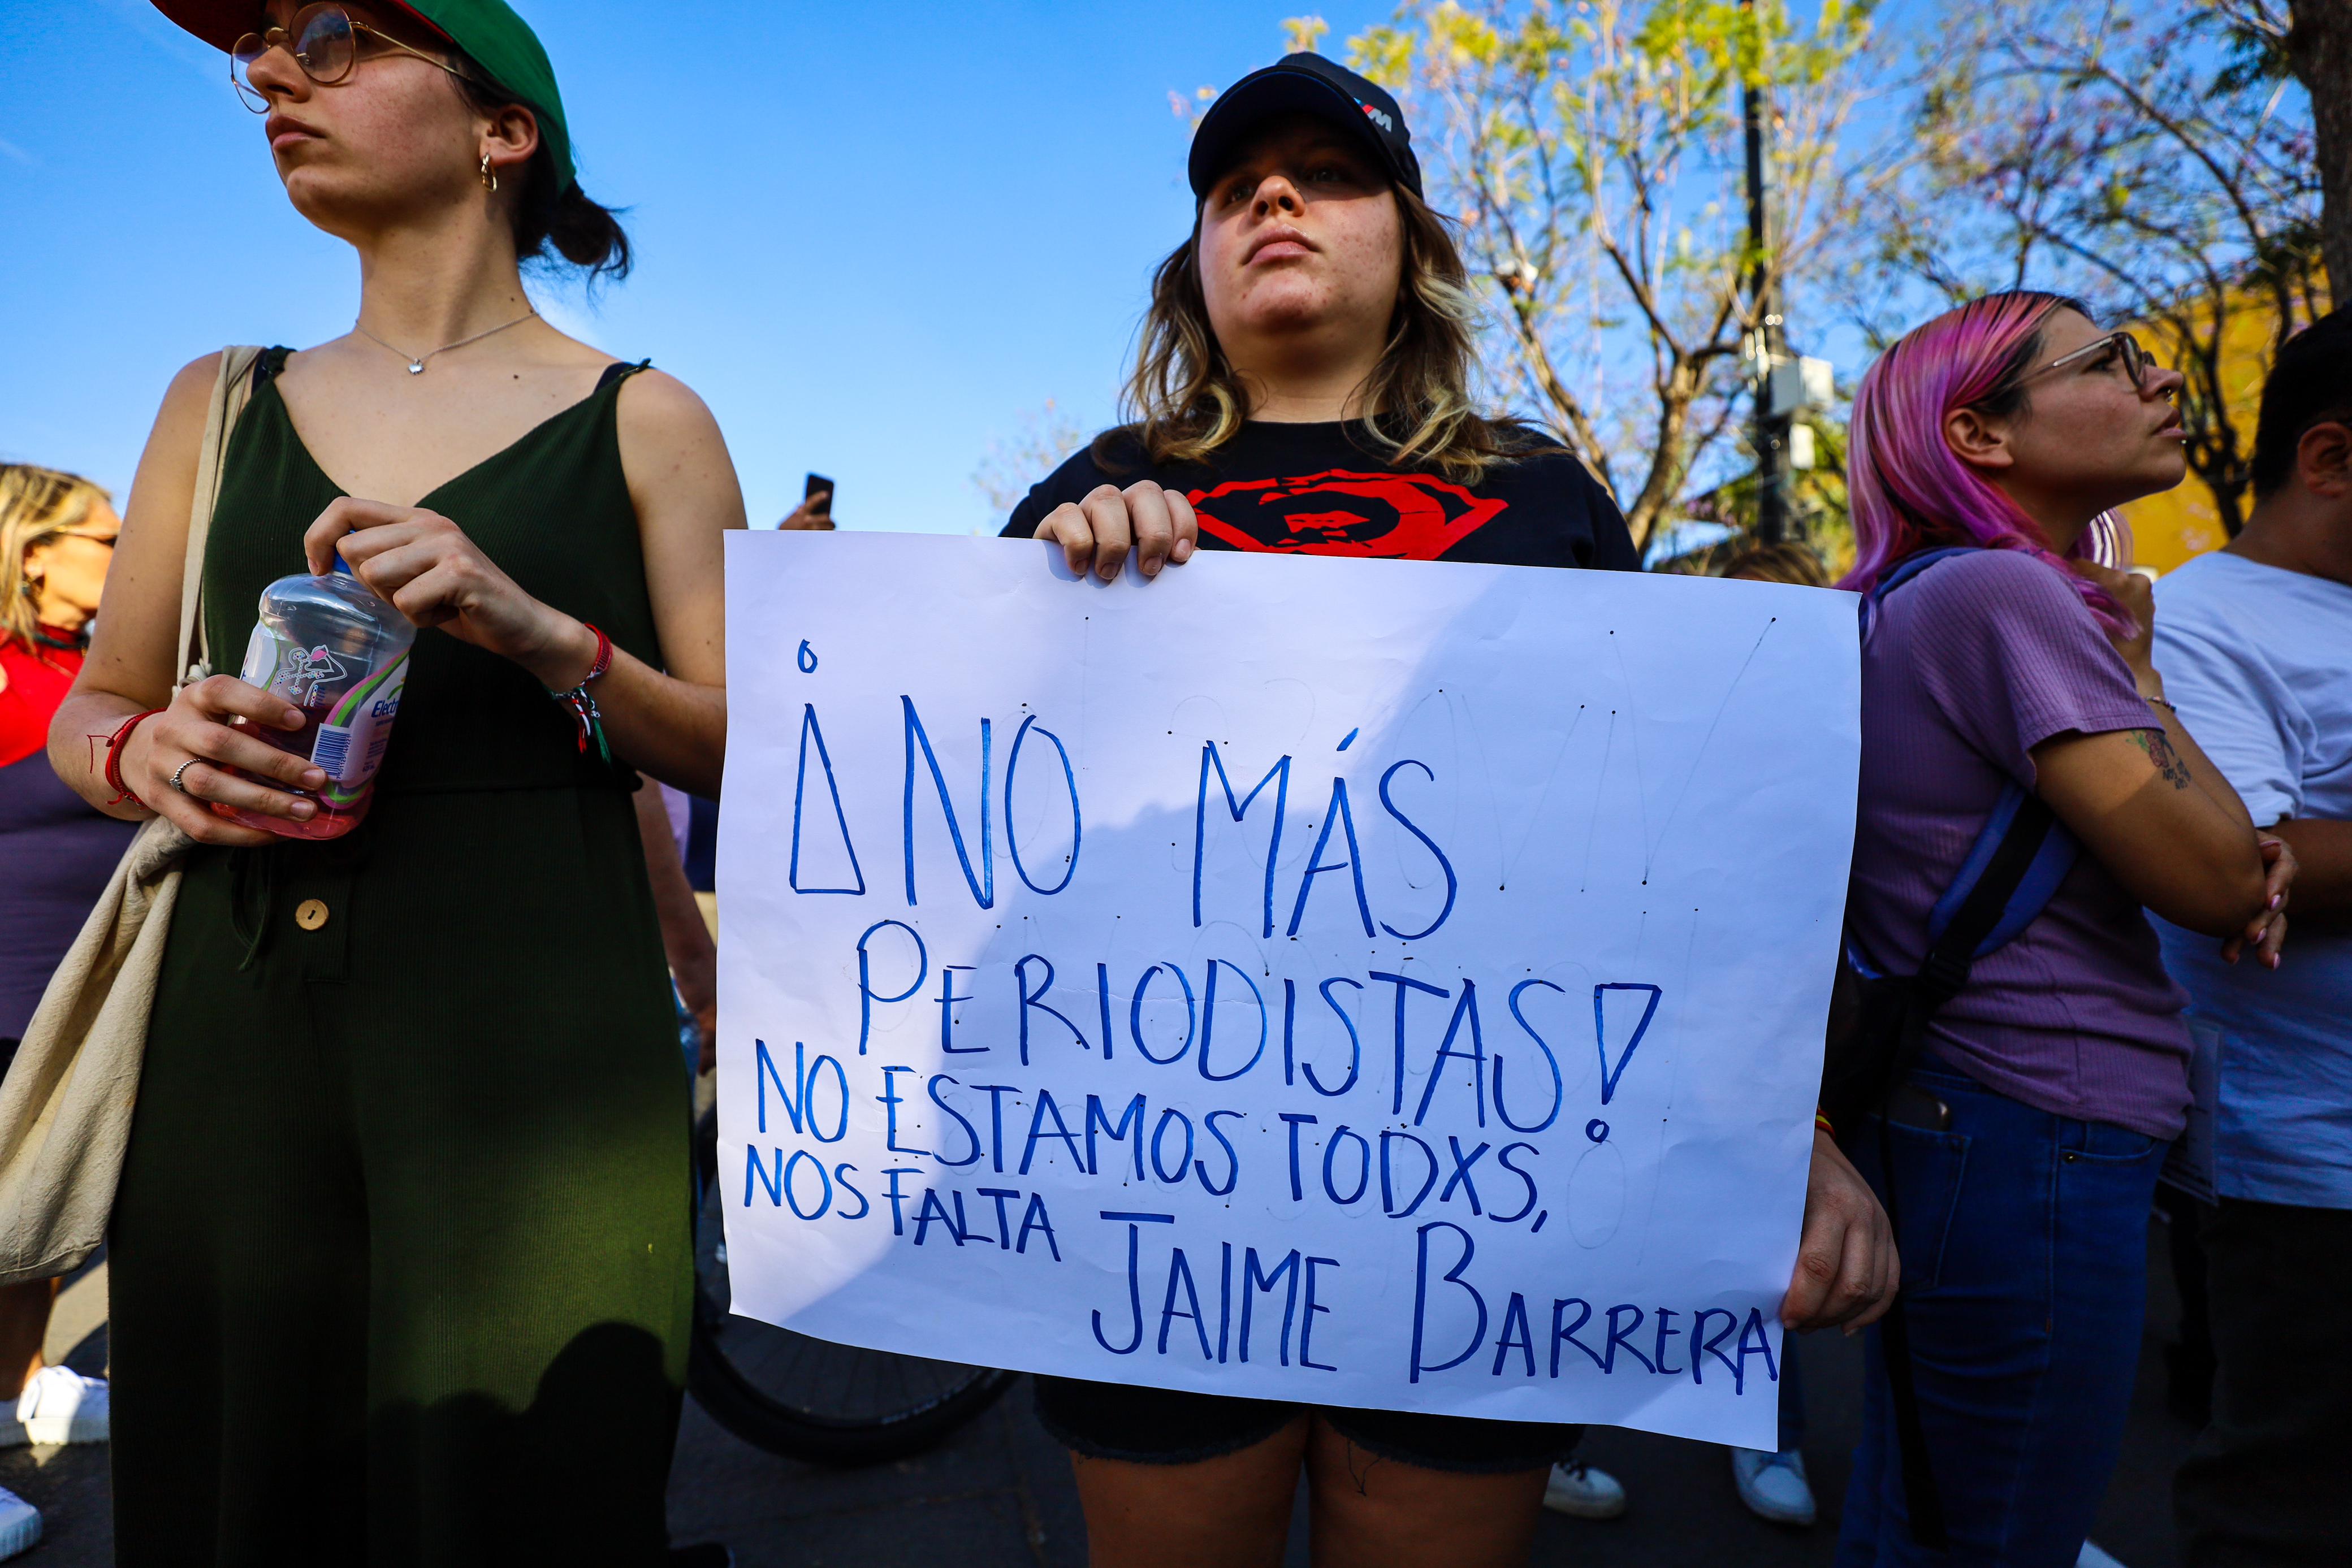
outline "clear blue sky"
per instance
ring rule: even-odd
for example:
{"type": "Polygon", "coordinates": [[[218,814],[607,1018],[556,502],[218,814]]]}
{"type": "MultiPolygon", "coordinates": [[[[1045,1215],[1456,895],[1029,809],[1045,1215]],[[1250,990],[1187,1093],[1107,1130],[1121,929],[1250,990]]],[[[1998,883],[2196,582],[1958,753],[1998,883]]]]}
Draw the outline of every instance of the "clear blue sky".
{"type": "MultiPolygon", "coordinates": [[[[1166,95],[1229,81],[1281,52],[1284,0],[1191,0],[1185,5],[972,3],[891,6],[520,0],[555,60],[589,193],[627,208],[640,267],[591,310],[574,288],[537,291],[555,320],[613,353],[652,358],[706,398],[730,440],[755,526],[795,505],[806,469],[835,476],[845,526],[962,533],[997,521],[970,479],[989,447],[1051,398],[1090,427],[1108,420],[1152,264],[1187,232],[1191,207],[1181,170],[1187,136],[1166,95]]],[[[0,250],[0,317],[9,368],[0,379],[0,456],[75,469],[123,494],[166,380],[186,361],[231,341],[310,345],[346,331],[357,308],[357,268],[347,248],[310,229],[284,202],[259,128],[228,88],[225,57],[176,29],[142,0],[0,1],[0,187],[10,220],[0,250]]],[[[1320,5],[1337,42],[1387,15],[1387,5],[1320,5]]]]}

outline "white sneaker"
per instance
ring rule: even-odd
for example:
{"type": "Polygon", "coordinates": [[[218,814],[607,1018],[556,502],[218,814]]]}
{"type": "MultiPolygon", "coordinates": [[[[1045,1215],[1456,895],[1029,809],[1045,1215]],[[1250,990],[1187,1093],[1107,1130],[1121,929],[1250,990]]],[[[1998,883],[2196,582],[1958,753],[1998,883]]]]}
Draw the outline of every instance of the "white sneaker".
{"type": "Polygon", "coordinates": [[[1622,1485],[1614,1478],[1575,1457],[1552,1466],[1543,1502],[1549,1510],[1582,1519],[1605,1520],[1620,1517],[1627,1511],[1627,1494],[1622,1485]]]}
{"type": "Polygon", "coordinates": [[[110,1435],[110,1388],[105,1379],[85,1377],[64,1366],[49,1366],[28,1380],[16,1406],[16,1417],[25,1435],[20,1440],[40,1445],[108,1441],[110,1435]]]}
{"type": "Polygon", "coordinates": [[[1801,1453],[1794,1449],[1780,1453],[1736,1448],[1732,1451],[1733,1474],[1740,1500],[1752,1512],[1771,1522],[1809,1527],[1816,1519],[1816,1503],[1808,1480],[1801,1453]]]}
{"type": "Polygon", "coordinates": [[[0,1560],[12,1557],[30,1548],[41,1539],[42,1521],[38,1511],[11,1491],[0,1487],[0,1560]]]}
{"type": "Polygon", "coordinates": [[[2086,1540],[2078,1556],[2076,1568],[2125,1568],[2119,1560],[2086,1540]]]}

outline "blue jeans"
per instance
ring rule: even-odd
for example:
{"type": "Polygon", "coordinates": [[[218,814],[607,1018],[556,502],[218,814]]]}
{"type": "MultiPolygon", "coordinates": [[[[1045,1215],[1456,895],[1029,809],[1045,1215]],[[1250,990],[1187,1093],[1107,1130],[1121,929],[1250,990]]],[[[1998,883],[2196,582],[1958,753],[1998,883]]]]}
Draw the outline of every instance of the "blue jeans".
{"type": "MultiPolygon", "coordinates": [[[[1949,1131],[1888,1126],[1914,1373],[1927,1452],[1952,1539],[1949,1555],[1924,1552],[1910,1538],[1899,1451],[1878,1333],[1870,1330],[1863,1438],[1856,1451],[1836,1561],[1839,1568],[1982,1564],[2009,1568],[2072,1568],[2104,1495],[2117,1455],[2138,1359],[2144,1308],[2147,1218],[2165,1144],[2119,1126],[2053,1115],[1998,1093],[1948,1068],[1919,1069],[1911,1080],[1951,1106],[1949,1131]]],[[[1885,1197],[1876,1121],[1857,1142],[1856,1166],[1885,1197]]]]}

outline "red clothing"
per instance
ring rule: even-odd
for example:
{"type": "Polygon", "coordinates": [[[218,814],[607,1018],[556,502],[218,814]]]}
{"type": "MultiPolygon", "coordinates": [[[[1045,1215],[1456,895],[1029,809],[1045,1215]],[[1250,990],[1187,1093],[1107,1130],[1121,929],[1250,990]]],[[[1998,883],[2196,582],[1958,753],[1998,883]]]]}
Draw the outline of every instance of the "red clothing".
{"type": "MultiPolygon", "coordinates": [[[[28,644],[0,635],[0,673],[5,673],[5,686],[0,690],[0,768],[45,749],[49,725],[84,660],[79,646],[53,647],[42,644],[28,644]]],[[[61,642],[68,640],[65,634],[45,626],[42,632],[61,642]]]]}
{"type": "Polygon", "coordinates": [[[0,667],[7,684],[0,692],[0,1048],[22,1036],[48,980],[103,890],[136,825],[102,815],[57,779],[44,754],[47,730],[84,657],[69,637],[45,627],[43,636],[66,647],[0,639],[0,667]]]}

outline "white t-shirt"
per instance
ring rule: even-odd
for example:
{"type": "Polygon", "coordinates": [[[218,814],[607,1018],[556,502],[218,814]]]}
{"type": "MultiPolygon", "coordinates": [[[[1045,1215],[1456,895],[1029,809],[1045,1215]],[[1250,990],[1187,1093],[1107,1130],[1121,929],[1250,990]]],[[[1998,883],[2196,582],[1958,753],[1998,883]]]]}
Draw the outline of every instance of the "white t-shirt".
{"type": "MultiPolygon", "coordinates": [[[[2287,819],[2352,820],[2352,586],[2216,552],[2192,561],[2159,580],[2154,656],[2182,723],[2244,800],[2258,826],[2287,819]]],[[[2278,972],[2245,959],[2234,967],[2220,960],[2218,941],[2157,921],[2168,967],[2194,998],[2193,1014],[2222,1035],[2215,1137],[2217,1188],[2221,1196],[2305,1207],[2352,1208],[2352,933],[2293,925],[2278,972]]]]}

